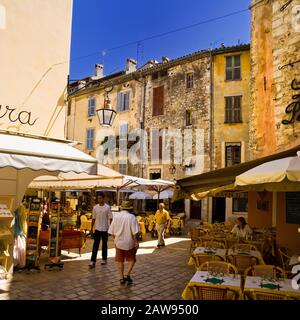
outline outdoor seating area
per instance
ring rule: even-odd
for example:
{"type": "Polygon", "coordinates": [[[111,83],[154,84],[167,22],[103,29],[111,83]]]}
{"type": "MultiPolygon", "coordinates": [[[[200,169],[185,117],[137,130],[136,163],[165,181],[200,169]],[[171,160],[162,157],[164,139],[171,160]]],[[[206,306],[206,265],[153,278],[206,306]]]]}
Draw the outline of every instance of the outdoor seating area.
{"type": "Polygon", "coordinates": [[[251,237],[251,239],[244,239],[232,236],[229,231],[232,226],[228,223],[218,223],[214,224],[205,224],[191,229],[189,232],[191,242],[190,249],[190,257],[187,264],[195,268],[194,275],[183,291],[182,295],[182,299],[203,300],[293,300],[300,300],[300,291],[292,286],[292,275],[291,270],[293,265],[300,263],[297,258],[298,254],[285,248],[280,248],[276,249],[276,235],[273,230],[256,230],[251,237]],[[252,243],[258,244],[257,246],[252,243]]]}

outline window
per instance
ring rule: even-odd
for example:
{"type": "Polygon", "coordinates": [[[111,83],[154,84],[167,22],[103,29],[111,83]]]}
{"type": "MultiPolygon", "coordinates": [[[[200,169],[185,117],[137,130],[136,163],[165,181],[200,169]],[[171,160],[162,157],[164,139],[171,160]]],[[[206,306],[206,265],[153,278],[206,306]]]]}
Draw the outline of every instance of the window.
{"type": "Polygon", "coordinates": [[[187,73],[186,76],[186,88],[188,89],[193,88],[194,82],[194,76],[193,72],[189,72],[191,73],[187,73]]]}
{"type": "Polygon", "coordinates": [[[226,80],[240,80],[241,78],[241,72],[240,55],[236,55],[238,56],[227,56],[226,59],[226,80]]]}
{"type": "Polygon", "coordinates": [[[93,150],[94,148],[94,130],[95,132],[94,128],[91,128],[87,129],[87,137],[86,144],[87,150],[93,150]]]}
{"type": "Polygon", "coordinates": [[[235,164],[239,164],[241,161],[241,148],[240,143],[226,143],[226,147],[225,145],[226,151],[226,167],[231,166],[235,164]]]}
{"type": "Polygon", "coordinates": [[[242,122],[241,109],[241,104],[242,96],[233,96],[229,97],[225,97],[225,123],[238,123],[242,122]]]}
{"type": "Polygon", "coordinates": [[[96,115],[95,114],[95,108],[96,102],[95,98],[89,98],[88,103],[88,117],[96,115]]]}
{"type": "Polygon", "coordinates": [[[149,172],[149,178],[150,180],[159,179],[161,178],[161,169],[150,169],[149,172]]]}
{"type": "Polygon", "coordinates": [[[162,78],[168,76],[168,70],[164,70],[160,71],[160,78],[162,78]]]}
{"type": "Polygon", "coordinates": [[[127,173],[127,164],[125,163],[120,163],[119,166],[119,171],[121,174],[126,175],[127,173]]]}
{"type": "Polygon", "coordinates": [[[160,73],[156,72],[154,73],[153,73],[151,77],[153,81],[154,80],[158,79],[159,74],[160,73]]]}
{"type": "Polygon", "coordinates": [[[187,126],[191,126],[192,125],[191,112],[192,111],[186,110],[185,119],[186,124],[185,122],[186,127],[187,126]]]}
{"type": "Polygon", "coordinates": [[[155,129],[152,130],[151,149],[151,158],[152,160],[157,162],[158,163],[161,159],[162,161],[162,135],[161,135],[159,130],[155,129]]]}
{"type": "Polygon", "coordinates": [[[237,198],[233,198],[233,207],[232,211],[235,212],[248,212],[248,197],[247,193],[245,193],[241,194],[241,197],[237,198]]]}
{"type": "Polygon", "coordinates": [[[130,109],[130,91],[125,91],[127,92],[122,92],[117,94],[117,110],[118,112],[127,111],[130,109]]]}
{"type": "Polygon", "coordinates": [[[160,86],[160,87],[153,88],[153,111],[152,115],[155,116],[163,115],[164,97],[164,86],[160,86]]]}

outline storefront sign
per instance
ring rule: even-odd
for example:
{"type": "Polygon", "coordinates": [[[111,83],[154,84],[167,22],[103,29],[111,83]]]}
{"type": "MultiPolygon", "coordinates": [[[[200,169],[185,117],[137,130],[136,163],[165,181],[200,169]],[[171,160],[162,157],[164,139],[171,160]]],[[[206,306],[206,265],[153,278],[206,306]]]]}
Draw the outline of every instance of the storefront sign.
{"type": "Polygon", "coordinates": [[[0,106],[0,119],[7,117],[12,123],[18,122],[24,125],[25,124],[32,126],[36,123],[37,119],[37,118],[33,120],[32,117],[31,112],[29,112],[25,110],[19,111],[21,112],[16,111],[16,108],[13,108],[9,106],[3,107],[1,104],[0,106]]]}
{"type": "MultiPolygon", "coordinates": [[[[291,102],[286,108],[285,113],[291,116],[289,120],[284,120],[283,119],[282,124],[286,125],[291,124],[296,121],[300,121],[300,94],[294,94],[296,95],[292,95],[292,99],[296,101],[291,102]]],[[[294,79],[291,84],[291,88],[294,90],[300,90],[300,84],[294,79]]]]}

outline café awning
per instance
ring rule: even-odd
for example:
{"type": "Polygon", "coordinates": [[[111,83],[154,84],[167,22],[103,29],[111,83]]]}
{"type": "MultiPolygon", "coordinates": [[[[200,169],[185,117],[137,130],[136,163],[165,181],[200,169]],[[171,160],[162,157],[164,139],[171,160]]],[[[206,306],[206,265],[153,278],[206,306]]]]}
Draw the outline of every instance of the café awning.
{"type": "Polygon", "coordinates": [[[0,168],[9,167],[19,170],[25,169],[27,168],[35,171],[42,170],[53,172],[57,171],[62,172],[71,172],[94,174],[97,172],[97,160],[94,158],[73,147],[70,141],[54,139],[8,131],[0,131],[0,168]]]}
{"type": "MultiPolygon", "coordinates": [[[[217,188],[225,186],[233,185],[237,176],[255,167],[267,162],[288,157],[295,156],[300,149],[300,145],[282,152],[276,153],[272,155],[260,158],[228,167],[207,172],[197,175],[192,176],[178,180],[177,183],[182,190],[191,195],[192,194],[205,192],[217,188]]],[[[248,191],[243,187],[239,188],[245,191],[248,191]]],[[[232,188],[236,190],[236,187],[232,188]]]]}

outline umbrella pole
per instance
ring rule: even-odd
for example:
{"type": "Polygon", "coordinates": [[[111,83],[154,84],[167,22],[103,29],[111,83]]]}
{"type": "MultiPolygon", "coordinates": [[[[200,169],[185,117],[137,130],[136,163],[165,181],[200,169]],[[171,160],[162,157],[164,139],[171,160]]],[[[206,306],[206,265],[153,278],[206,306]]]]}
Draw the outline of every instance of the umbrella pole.
{"type": "Polygon", "coordinates": [[[117,206],[121,205],[120,204],[120,188],[117,187],[116,190],[116,198],[117,206]]]}
{"type": "Polygon", "coordinates": [[[159,209],[159,205],[160,195],[160,191],[158,191],[158,195],[157,204],[157,209],[159,209]]]}

